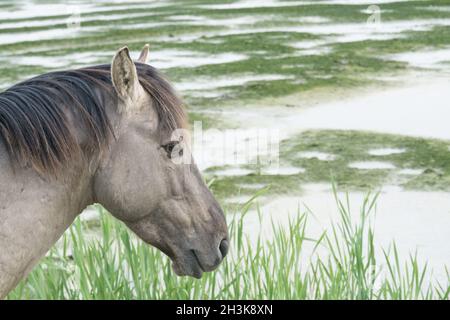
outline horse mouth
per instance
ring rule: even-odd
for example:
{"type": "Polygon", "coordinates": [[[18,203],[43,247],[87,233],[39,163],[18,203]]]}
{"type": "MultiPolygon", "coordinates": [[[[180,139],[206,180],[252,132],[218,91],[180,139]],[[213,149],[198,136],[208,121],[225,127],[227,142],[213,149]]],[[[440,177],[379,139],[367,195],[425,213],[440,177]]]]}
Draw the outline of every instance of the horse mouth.
{"type": "Polygon", "coordinates": [[[161,243],[155,244],[148,243],[154,246],[167,256],[172,260],[172,268],[175,273],[179,276],[190,276],[199,279],[202,277],[203,273],[208,271],[201,263],[199,258],[194,249],[176,250],[173,249],[169,246],[161,243]]]}
{"type": "Polygon", "coordinates": [[[202,272],[208,271],[203,267],[203,266],[200,261],[195,251],[196,250],[190,250],[196,262],[196,263],[199,267],[201,271],[202,272]]]}
{"type": "Polygon", "coordinates": [[[200,279],[205,271],[199,259],[194,250],[189,250],[185,256],[181,261],[173,261],[173,269],[176,274],[180,276],[190,276],[195,278],[200,279]]]}

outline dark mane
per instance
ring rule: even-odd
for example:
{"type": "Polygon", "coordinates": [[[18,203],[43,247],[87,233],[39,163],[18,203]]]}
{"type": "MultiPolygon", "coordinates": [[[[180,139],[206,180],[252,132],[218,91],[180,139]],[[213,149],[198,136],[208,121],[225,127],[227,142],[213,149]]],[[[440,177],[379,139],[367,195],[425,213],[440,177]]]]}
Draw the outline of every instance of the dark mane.
{"type": "MultiPolygon", "coordinates": [[[[113,135],[112,127],[104,106],[109,103],[117,104],[118,99],[111,81],[110,64],[91,67],[75,70],[53,72],[38,76],[15,85],[9,89],[0,93],[0,137],[4,140],[12,160],[22,166],[30,165],[41,174],[55,174],[73,157],[80,154],[81,148],[77,139],[75,128],[71,127],[70,117],[82,122],[86,130],[85,134],[89,137],[89,149],[106,148],[113,135]]],[[[172,130],[186,126],[186,116],[182,102],[176,95],[171,86],[155,68],[144,64],[136,63],[140,83],[151,96],[160,121],[160,130],[172,130]]]]}

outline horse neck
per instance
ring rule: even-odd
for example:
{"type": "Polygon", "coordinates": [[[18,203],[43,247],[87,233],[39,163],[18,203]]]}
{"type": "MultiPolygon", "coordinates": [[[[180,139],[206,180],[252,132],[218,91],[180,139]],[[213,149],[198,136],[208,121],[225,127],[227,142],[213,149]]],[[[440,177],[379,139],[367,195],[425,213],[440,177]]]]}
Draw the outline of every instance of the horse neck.
{"type": "Polygon", "coordinates": [[[22,279],[61,236],[72,223],[78,214],[88,205],[92,203],[92,179],[88,171],[89,166],[84,163],[75,164],[61,177],[57,179],[44,179],[30,169],[13,169],[6,149],[0,139],[0,299],[22,279]]]}

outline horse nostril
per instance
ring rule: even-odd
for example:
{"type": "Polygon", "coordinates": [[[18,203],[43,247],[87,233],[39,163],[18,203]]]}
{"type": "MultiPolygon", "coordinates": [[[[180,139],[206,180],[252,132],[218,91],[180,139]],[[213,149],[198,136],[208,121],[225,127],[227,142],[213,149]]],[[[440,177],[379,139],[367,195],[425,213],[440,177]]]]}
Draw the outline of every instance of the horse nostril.
{"type": "Polygon", "coordinates": [[[223,239],[220,244],[219,247],[219,249],[222,255],[222,258],[225,258],[226,254],[227,255],[229,247],[229,243],[227,239],[223,239]]]}

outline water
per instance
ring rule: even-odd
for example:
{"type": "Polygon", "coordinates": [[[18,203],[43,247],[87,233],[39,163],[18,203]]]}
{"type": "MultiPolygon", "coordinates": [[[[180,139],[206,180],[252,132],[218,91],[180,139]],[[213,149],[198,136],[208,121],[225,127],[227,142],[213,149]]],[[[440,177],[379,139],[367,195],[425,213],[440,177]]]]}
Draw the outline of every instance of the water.
{"type": "MultiPolygon", "coordinates": [[[[450,108],[447,107],[450,100],[450,79],[429,79],[425,82],[406,87],[375,91],[363,96],[355,96],[342,100],[317,105],[313,108],[301,109],[293,114],[292,109],[278,107],[260,108],[256,111],[248,110],[240,114],[239,119],[248,126],[252,125],[259,126],[271,126],[280,130],[282,136],[287,136],[307,130],[317,129],[356,130],[412,136],[450,140],[450,130],[448,130],[448,120],[450,116],[450,108]],[[276,121],[274,121],[274,110],[276,110],[276,121]]],[[[228,115],[233,118],[236,114],[230,110],[228,115]]]]}
{"type": "Polygon", "coordinates": [[[251,174],[254,172],[251,170],[239,168],[227,168],[229,169],[219,170],[214,172],[215,175],[220,176],[241,176],[251,174]]]}
{"type": "Polygon", "coordinates": [[[405,152],[406,151],[405,149],[395,148],[378,148],[380,149],[375,149],[369,150],[368,154],[375,156],[384,156],[396,154],[400,154],[405,152]]]}
{"type": "Polygon", "coordinates": [[[428,49],[423,51],[415,52],[409,52],[391,55],[386,57],[389,59],[405,62],[414,67],[421,68],[436,69],[440,69],[442,63],[446,63],[450,62],[450,48],[436,50],[428,49]]]}
{"type": "Polygon", "coordinates": [[[271,168],[263,169],[261,173],[261,174],[266,175],[293,175],[300,174],[305,172],[305,170],[304,168],[296,167],[274,167],[276,168],[271,168]]]}
{"type": "Polygon", "coordinates": [[[349,164],[349,167],[352,168],[364,170],[383,169],[395,169],[394,165],[388,162],[372,161],[366,161],[364,162],[354,162],[349,164]]]}
{"type": "Polygon", "coordinates": [[[399,174],[408,175],[418,175],[422,174],[424,170],[422,169],[417,169],[408,168],[397,171],[399,174]]]}
{"type": "MultiPolygon", "coordinates": [[[[207,65],[222,64],[245,60],[248,58],[245,54],[231,53],[203,54],[197,52],[185,50],[167,50],[152,51],[151,56],[152,54],[151,64],[157,68],[161,69],[178,68],[182,67],[185,68],[194,68],[207,65]]],[[[185,90],[192,89],[186,84],[178,84],[179,89],[184,91],[185,90]]],[[[138,56],[140,52],[133,52],[134,56],[138,56]]]]}

